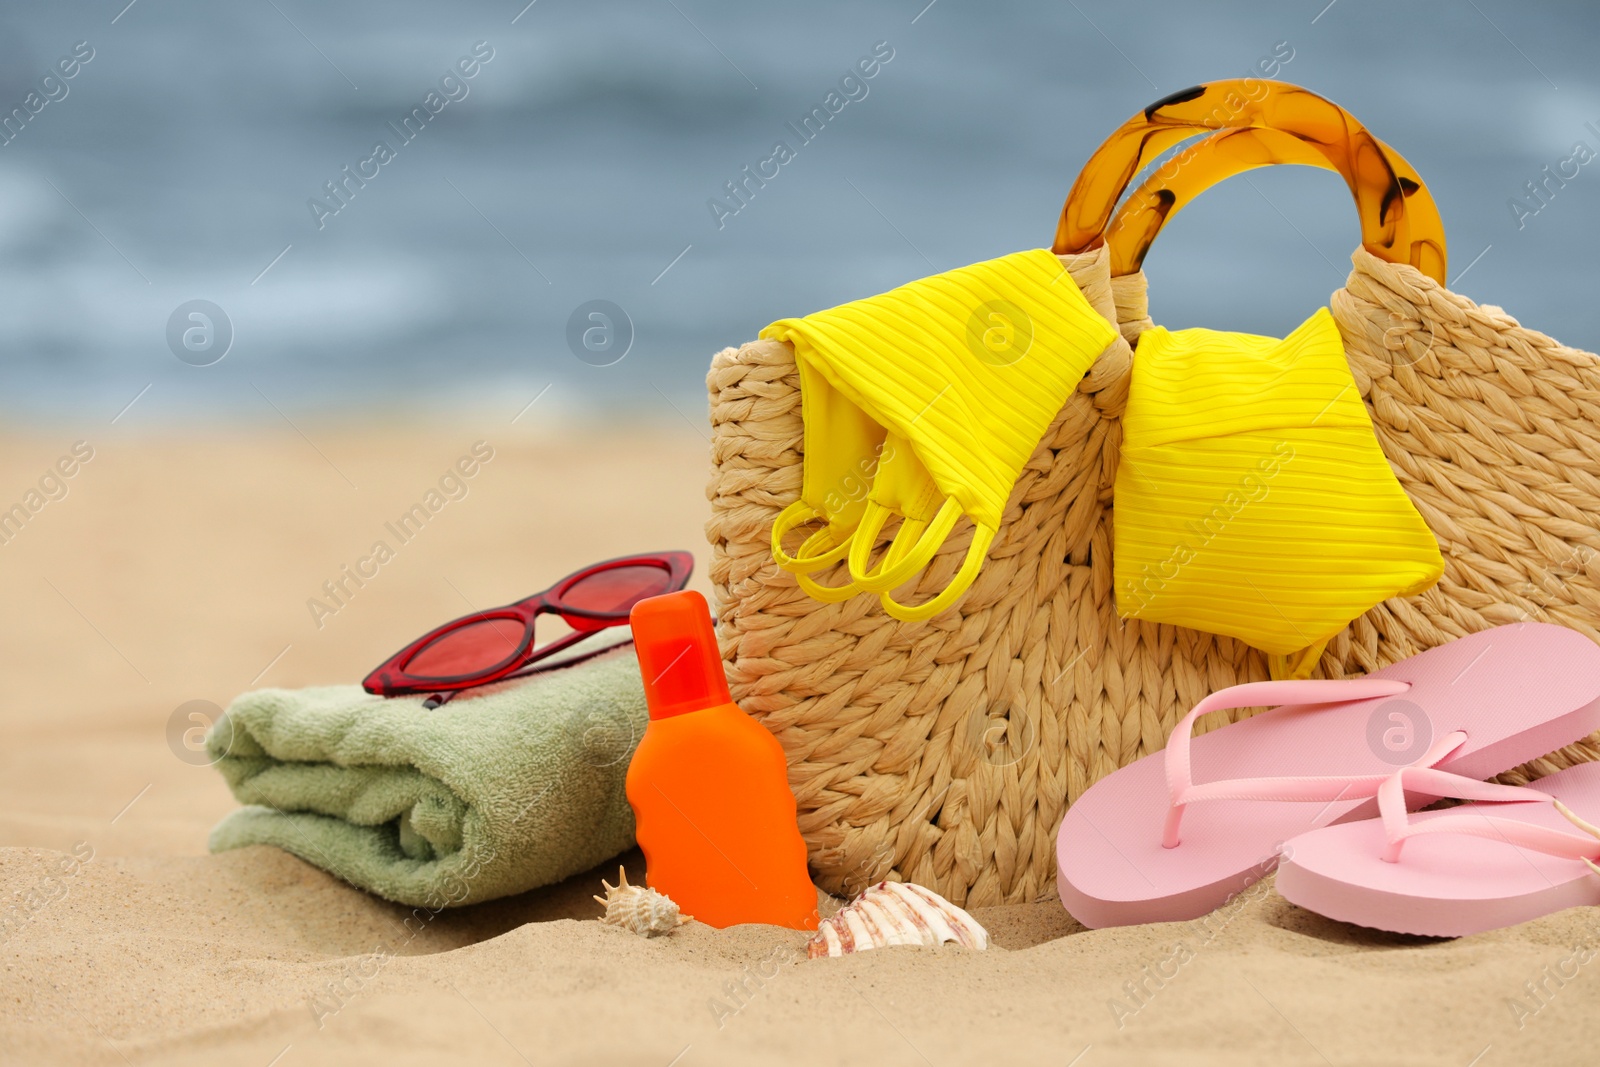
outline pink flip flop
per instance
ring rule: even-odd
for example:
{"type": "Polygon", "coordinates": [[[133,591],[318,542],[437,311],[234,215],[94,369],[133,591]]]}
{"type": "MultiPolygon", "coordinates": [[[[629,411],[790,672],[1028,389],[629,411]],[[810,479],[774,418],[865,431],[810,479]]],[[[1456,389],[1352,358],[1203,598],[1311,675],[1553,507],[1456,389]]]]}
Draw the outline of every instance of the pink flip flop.
{"type": "Polygon", "coordinates": [[[1453,937],[1509,926],[1571,907],[1600,905],[1600,873],[1591,864],[1600,858],[1600,831],[1586,820],[1600,821],[1600,763],[1577,765],[1521,788],[1487,783],[1422,768],[1399,771],[1377,794],[1381,818],[1323,828],[1297,837],[1287,845],[1276,882],[1279,892],[1293,903],[1333,919],[1403,933],[1453,937]],[[1478,801],[1474,804],[1407,816],[1401,788],[1478,801]]]}
{"type": "MultiPolygon", "coordinates": [[[[1063,904],[1076,919],[1090,927],[1191,919],[1204,915],[1276,868],[1283,843],[1314,828],[1376,816],[1377,789],[1404,766],[1433,767],[1470,778],[1487,778],[1564,746],[1600,728],[1600,647],[1576,631],[1544,623],[1518,623],[1469,635],[1357,679],[1250,683],[1225,689],[1201,701],[1174,729],[1165,751],[1142,758],[1096,783],[1068,809],[1057,835],[1057,884],[1063,904]],[[1211,711],[1260,705],[1282,706],[1193,739],[1195,719],[1211,711]]],[[[1439,798],[1422,791],[1407,791],[1406,802],[1413,810],[1439,798]]]]}

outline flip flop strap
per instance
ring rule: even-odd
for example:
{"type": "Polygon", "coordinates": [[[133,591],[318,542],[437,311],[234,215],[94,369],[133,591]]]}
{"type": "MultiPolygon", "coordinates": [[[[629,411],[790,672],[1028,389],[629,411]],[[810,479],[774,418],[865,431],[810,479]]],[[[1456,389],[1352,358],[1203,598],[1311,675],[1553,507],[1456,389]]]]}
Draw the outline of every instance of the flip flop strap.
{"type": "Polygon", "coordinates": [[[1409,789],[1435,796],[1491,803],[1541,802],[1556,803],[1556,798],[1541,791],[1466,778],[1429,767],[1405,767],[1389,777],[1377,791],[1379,811],[1388,841],[1383,860],[1398,863],[1404,842],[1414,836],[1443,833],[1473,836],[1502,842],[1560,858],[1594,860],[1600,859],[1600,838],[1572,833],[1514,819],[1496,818],[1474,808],[1463,808],[1412,823],[1405,808],[1404,793],[1409,789]]]}
{"type": "MultiPolygon", "coordinates": [[[[1191,746],[1194,723],[1210,712],[1262,705],[1328,705],[1376,697],[1393,696],[1410,689],[1409,683],[1369,677],[1341,680],[1295,680],[1246,683],[1221,690],[1203,699],[1175,726],[1168,740],[1164,757],[1170,803],[1163,835],[1163,847],[1177,847],[1184,806],[1193,802],[1220,799],[1280,800],[1316,802],[1371,797],[1389,775],[1313,777],[1241,778],[1196,786],[1192,779],[1191,746]]],[[[1423,757],[1434,762],[1448,754],[1449,748],[1436,756],[1432,750],[1423,757]]]]}

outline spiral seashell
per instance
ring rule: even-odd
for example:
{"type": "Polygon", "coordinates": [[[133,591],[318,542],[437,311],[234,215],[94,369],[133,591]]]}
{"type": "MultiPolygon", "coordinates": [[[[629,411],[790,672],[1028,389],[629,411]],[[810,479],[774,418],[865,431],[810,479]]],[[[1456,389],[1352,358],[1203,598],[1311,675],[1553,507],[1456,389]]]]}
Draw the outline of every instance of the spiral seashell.
{"type": "Polygon", "coordinates": [[[648,938],[667,933],[690,921],[691,917],[680,916],[678,906],[667,896],[649,888],[629,885],[626,880],[625,868],[619,867],[619,886],[614,886],[602,879],[607,896],[593,898],[607,909],[599,921],[605,924],[617,926],[648,938]]]}
{"type": "Polygon", "coordinates": [[[918,945],[933,947],[952,941],[968,949],[983,950],[988,946],[988,933],[971,915],[928,889],[913,884],[885,882],[869,887],[855,900],[821,922],[807,946],[808,958],[837,956],[894,945],[918,945]]]}

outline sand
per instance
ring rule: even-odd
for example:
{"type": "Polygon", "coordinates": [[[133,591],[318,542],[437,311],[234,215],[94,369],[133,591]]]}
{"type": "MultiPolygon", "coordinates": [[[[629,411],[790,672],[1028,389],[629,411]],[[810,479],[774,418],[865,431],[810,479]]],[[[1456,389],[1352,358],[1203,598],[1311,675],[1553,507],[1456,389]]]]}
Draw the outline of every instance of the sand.
{"type": "MultiPolygon", "coordinates": [[[[651,942],[598,924],[591,895],[616,864],[537,892],[441,915],[413,937],[399,925],[403,912],[268,847],[208,856],[206,832],[233,804],[217,773],[182,759],[182,717],[169,744],[174,709],[196,699],[221,704],[248,686],[348,682],[433,622],[535,590],[588,561],[641,549],[690,547],[704,564],[706,442],[689,422],[635,427],[627,436],[568,428],[562,436],[500,418],[410,426],[266,431],[222,427],[163,437],[116,427],[0,437],[0,500],[9,505],[81,437],[96,453],[0,553],[0,678],[0,913],[15,923],[0,939],[0,1063],[191,1064],[441,1063],[626,1064],[1080,1064],[1592,1064],[1600,1041],[1600,965],[1574,949],[1600,944],[1600,911],[1575,911],[1455,942],[1393,936],[1330,922],[1291,906],[1264,884],[1215,922],[1083,931],[1054,900],[976,911],[996,942],[986,954],[901,948],[836,960],[803,961],[804,934],[756,925],[718,932],[696,924],[651,942]],[[495,457],[371,580],[317,626],[307,603],[478,440],[490,441],[495,457]]],[[[637,852],[624,856],[634,881],[644,874],[637,852]]]]}

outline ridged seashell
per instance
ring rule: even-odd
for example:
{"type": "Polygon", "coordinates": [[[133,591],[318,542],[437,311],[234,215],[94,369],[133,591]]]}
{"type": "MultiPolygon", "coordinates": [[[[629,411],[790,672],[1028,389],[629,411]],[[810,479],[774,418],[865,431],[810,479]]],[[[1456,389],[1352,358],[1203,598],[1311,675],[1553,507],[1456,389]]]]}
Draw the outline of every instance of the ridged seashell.
{"type": "Polygon", "coordinates": [[[837,956],[895,945],[921,945],[934,948],[945,942],[954,942],[968,949],[984,950],[988,943],[988,933],[968,913],[928,889],[913,884],[885,882],[869,887],[855,900],[821,922],[807,947],[809,958],[837,956]]]}
{"type": "Polygon", "coordinates": [[[667,896],[649,888],[629,885],[626,880],[625,868],[619,867],[619,886],[614,886],[602,879],[607,895],[593,898],[607,909],[600,922],[617,926],[648,938],[671,932],[692,918],[680,915],[678,906],[667,896]]]}

